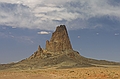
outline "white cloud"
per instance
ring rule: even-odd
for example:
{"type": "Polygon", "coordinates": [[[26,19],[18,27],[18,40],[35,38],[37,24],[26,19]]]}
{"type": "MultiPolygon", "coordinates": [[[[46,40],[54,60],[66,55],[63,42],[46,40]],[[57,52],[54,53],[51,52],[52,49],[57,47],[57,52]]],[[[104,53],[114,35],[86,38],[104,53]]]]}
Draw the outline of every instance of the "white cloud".
{"type": "Polygon", "coordinates": [[[119,36],[119,33],[115,33],[115,36],[119,36]]]}
{"type": "Polygon", "coordinates": [[[14,29],[17,27],[13,26],[11,27],[14,29]]]}
{"type": "Polygon", "coordinates": [[[36,32],[39,34],[50,34],[52,32],[42,31],[40,32],[36,32]]]}
{"type": "Polygon", "coordinates": [[[77,37],[80,38],[80,36],[77,37]]]}
{"type": "Polygon", "coordinates": [[[52,0],[15,0],[0,0],[0,16],[1,22],[0,20],[0,25],[5,25],[18,28],[24,28],[35,29],[48,30],[52,30],[57,26],[55,25],[66,24],[68,29],[89,28],[95,28],[99,27],[104,26],[104,22],[103,24],[95,21],[91,22],[93,18],[100,19],[105,17],[103,16],[109,16],[109,18],[108,19],[112,21],[113,20],[117,20],[119,24],[120,18],[120,9],[119,11],[120,6],[114,4],[113,6],[113,1],[109,0],[74,0],[76,1],[70,0],[62,0],[58,1],[52,0]],[[11,3],[12,4],[4,4],[6,3],[11,3]],[[4,2],[6,2],[5,3],[1,3],[4,2]]]}
{"type": "Polygon", "coordinates": [[[95,33],[98,35],[99,35],[99,33],[95,33]]]}

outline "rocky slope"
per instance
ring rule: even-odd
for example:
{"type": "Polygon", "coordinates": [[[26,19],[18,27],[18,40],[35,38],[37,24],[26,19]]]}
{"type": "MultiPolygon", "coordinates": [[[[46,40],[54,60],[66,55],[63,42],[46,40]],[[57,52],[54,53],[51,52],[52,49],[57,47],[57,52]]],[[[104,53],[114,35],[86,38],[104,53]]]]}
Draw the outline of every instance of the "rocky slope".
{"type": "Polygon", "coordinates": [[[39,46],[38,45],[38,50],[28,58],[25,59],[19,62],[15,63],[0,65],[0,70],[5,69],[10,69],[8,68],[13,69],[11,68],[16,69],[34,69],[47,68],[51,67],[62,68],[79,67],[87,67],[103,65],[120,65],[120,63],[113,62],[102,60],[98,60],[87,58],[84,57],[79,54],[80,53],[74,50],[73,49],[69,39],[68,33],[65,25],[61,25],[57,27],[55,32],[53,33],[51,38],[49,42],[47,39],[46,43],[46,47],[47,48],[43,49],[39,46]]]}

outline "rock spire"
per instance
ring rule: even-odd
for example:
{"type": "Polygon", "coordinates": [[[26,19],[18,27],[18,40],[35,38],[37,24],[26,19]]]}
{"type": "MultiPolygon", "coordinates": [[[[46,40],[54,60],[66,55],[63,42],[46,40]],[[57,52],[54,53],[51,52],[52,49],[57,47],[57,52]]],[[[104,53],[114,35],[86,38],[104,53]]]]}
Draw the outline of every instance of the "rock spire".
{"type": "Polygon", "coordinates": [[[38,49],[35,53],[34,51],[34,55],[33,53],[32,56],[29,57],[29,59],[38,58],[43,58],[44,56],[43,50],[39,44],[38,49]]]}
{"type": "Polygon", "coordinates": [[[39,44],[38,49],[36,52],[35,51],[33,55],[28,58],[30,59],[37,58],[41,58],[41,59],[52,56],[61,54],[62,53],[65,51],[73,50],[70,42],[67,30],[65,25],[61,25],[56,28],[55,32],[53,32],[52,36],[49,42],[47,39],[46,44],[46,48],[44,49],[41,48],[39,44]]]}
{"type": "Polygon", "coordinates": [[[46,50],[53,52],[58,52],[67,50],[71,50],[72,48],[69,38],[67,30],[65,25],[61,25],[57,27],[55,32],[53,33],[51,38],[49,42],[47,39],[46,44],[46,50]]]}

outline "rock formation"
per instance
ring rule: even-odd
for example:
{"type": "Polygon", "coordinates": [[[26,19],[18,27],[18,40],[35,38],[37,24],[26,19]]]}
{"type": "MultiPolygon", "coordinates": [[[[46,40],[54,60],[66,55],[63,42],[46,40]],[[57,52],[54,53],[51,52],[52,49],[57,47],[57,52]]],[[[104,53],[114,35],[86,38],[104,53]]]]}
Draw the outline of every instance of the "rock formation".
{"type": "Polygon", "coordinates": [[[61,25],[57,27],[55,32],[53,33],[51,38],[49,42],[47,39],[46,44],[46,48],[44,50],[39,46],[37,51],[31,56],[30,55],[29,59],[38,58],[42,58],[40,59],[52,56],[62,54],[60,53],[64,53],[64,51],[68,51],[73,50],[70,42],[66,27],[65,25],[61,25]]]}
{"type": "Polygon", "coordinates": [[[65,26],[66,25],[61,25],[57,27],[55,32],[53,33],[51,38],[49,42],[47,39],[46,44],[46,50],[48,51],[55,52],[59,52],[67,50],[72,50],[72,48],[68,35],[67,30],[65,26]]]}
{"type": "Polygon", "coordinates": [[[38,58],[43,58],[45,56],[43,52],[43,50],[40,46],[39,44],[38,49],[35,53],[34,51],[34,55],[33,53],[29,58],[29,59],[38,58]]]}
{"type": "Polygon", "coordinates": [[[70,42],[66,27],[64,26],[66,25],[61,25],[57,27],[55,32],[53,33],[51,38],[50,41],[46,41],[46,48],[44,49],[41,48],[39,44],[38,49],[38,50],[28,58],[20,61],[16,63],[1,65],[0,66],[0,70],[12,68],[17,69],[34,69],[47,68],[51,67],[62,68],[79,67],[87,67],[99,65],[120,65],[120,63],[106,61],[104,60],[97,60],[84,57],[79,54],[79,52],[73,50],[70,42]]]}

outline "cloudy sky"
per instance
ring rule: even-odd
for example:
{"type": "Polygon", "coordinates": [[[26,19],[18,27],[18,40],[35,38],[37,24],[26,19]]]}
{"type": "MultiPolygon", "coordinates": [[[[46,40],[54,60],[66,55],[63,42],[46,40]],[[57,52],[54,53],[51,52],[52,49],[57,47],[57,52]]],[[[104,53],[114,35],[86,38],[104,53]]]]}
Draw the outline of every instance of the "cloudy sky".
{"type": "Polygon", "coordinates": [[[29,57],[33,52],[37,50],[38,45],[41,45],[41,47],[45,48],[45,41],[50,39],[52,32],[55,30],[56,26],[63,24],[67,27],[71,41],[72,44],[74,49],[80,52],[80,54],[86,57],[105,60],[116,61],[120,62],[120,32],[120,0],[74,0],[76,1],[70,0],[61,0],[57,1],[53,0],[0,0],[0,63],[5,63],[17,61],[29,57]]]}

